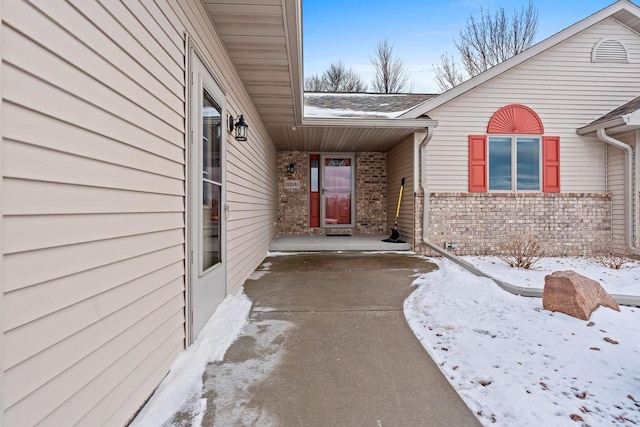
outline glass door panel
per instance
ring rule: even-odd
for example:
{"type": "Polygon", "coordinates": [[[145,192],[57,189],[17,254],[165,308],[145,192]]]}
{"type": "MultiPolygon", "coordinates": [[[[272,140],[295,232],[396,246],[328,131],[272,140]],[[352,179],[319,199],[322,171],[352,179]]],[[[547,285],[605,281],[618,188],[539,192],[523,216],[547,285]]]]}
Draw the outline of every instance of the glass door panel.
{"type": "Polygon", "coordinates": [[[221,261],[220,220],[222,207],[220,202],[222,189],[220,167],[221,123],[221,108],[216,103],[206,89],[203,89],[202,121],[203,125],[202,150],[202,187],[203,191],[201,219],[202,241],[200,246],[201,254],[201,274],[221,261]]]}
{"type": "Polygon", "coordinates": [[[323,157],[323,170],[322,177],[323,181],[322,196],[323,209],[322,222],[325,227],[337,226],[353,226],[353,204],[352,200],[353,190],[353,159],[349,156],[333,156],[331,157],[323,157]]]}

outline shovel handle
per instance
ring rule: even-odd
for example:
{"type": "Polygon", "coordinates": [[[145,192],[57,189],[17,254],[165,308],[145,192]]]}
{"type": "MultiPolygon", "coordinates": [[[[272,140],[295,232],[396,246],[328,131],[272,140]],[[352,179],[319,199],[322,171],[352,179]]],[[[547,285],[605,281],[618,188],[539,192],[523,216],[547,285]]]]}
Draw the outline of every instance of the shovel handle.
{"type": "Polygon", "coordinates": [[[401,202],[402,197],[405,178],[402,178],[401,183],[401,185],[398,200],[396,215],[396,221],[398,220],[401,202]]]}

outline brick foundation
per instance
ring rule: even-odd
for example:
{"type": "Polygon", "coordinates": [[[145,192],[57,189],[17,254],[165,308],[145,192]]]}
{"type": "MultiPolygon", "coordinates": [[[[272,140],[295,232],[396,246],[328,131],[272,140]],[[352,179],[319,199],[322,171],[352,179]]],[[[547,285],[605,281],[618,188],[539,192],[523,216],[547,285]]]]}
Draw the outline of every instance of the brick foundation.
{"type": "MultiPolygon", "coordinates": [[[[309,228],[309,157],[310,153],[297,151],[284,151],[278,153],[278,233],[288,235],[322,234],[323,230],[309,228]],[[285,189],[285,181],[300,181],[300,189],[285,189]],[[295,173],[289,173],[286,169],[292,162],[295,166],[295,173]]],[[[386,230],[387,211],[386,206],[387,173],[386,164],[386,152],[358,152],[356,156],[355,168],[356,178],[356,192],[355,196],[356,210],[356,226],[352,233],[359,234],[384,234],[386,230]]]]}
{"type": "MultiPolygon", "coordinates": [[[[540,194],[504,193],[431,193],[429,199],[429,224],[428,237],[431,242],[441,246],[446,242],[454,242],[460,244],[454,252],[459,255],[478,255],[495,254],[504,240],[517,233],[529,232],[535,235],[544,248],[546,256],[588,256],[594,254],[606,242],[611,238],[611,198],[608,194],[580,193],[540,194]]],[[[416,198],[416,242],[422,241],[422,195],[416,198]]],[[[417,252],[424,253],[426,248],[416,247],[417,252]]]]}

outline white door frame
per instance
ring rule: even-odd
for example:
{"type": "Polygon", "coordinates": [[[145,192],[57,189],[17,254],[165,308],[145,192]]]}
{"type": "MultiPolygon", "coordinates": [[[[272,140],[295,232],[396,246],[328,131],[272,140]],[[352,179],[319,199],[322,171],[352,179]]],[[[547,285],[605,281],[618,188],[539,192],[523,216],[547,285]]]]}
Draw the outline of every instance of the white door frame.
{"type": "Polygon", "coordinates": [[[192,344],[206,322],[226,295],[226,220],[225,216],[226,196],[226,95],[196,47],[189,43],[188,73],[190,77],[187,91],[189,104],[187,149],[186,156],[186,211],[187,243],[186,272],[187,276],[186,297],[187,344],[192,344]],[[203,271],[203,258],[201,249],[203,245],[203,155],[202,143],[203,137],[203,119],[202,108],[205,90],[220,109],[220,180],[217,186],[221,188],[218,221],[218,238],[220,242],[220,262],[203,271]]]}

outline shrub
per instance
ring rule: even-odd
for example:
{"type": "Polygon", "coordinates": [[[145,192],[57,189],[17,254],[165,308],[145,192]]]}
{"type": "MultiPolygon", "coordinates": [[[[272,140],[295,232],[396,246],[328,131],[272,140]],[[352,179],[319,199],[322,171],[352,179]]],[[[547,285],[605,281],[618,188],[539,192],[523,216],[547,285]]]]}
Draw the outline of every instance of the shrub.
{"type": "Polygon", "coordinates": [[[593,262],[594,262],[605,267],[618,270],[629,262],[629,260],[626,256],[616,253],[613,248],[613,242],[611,241],[608,242],[604,241],[600,243],[598,249],[596,253],[592,258],[593,262]]]}
{"type": "Polygon", "coordinates": [[[533,234],[527,233],[519,233],[512,235],[501,242],[500,249],[499,258],[510,266],[520,268],[531,269],[540,259],[544,254],[544,250],[539,243],[533,234]]]}

